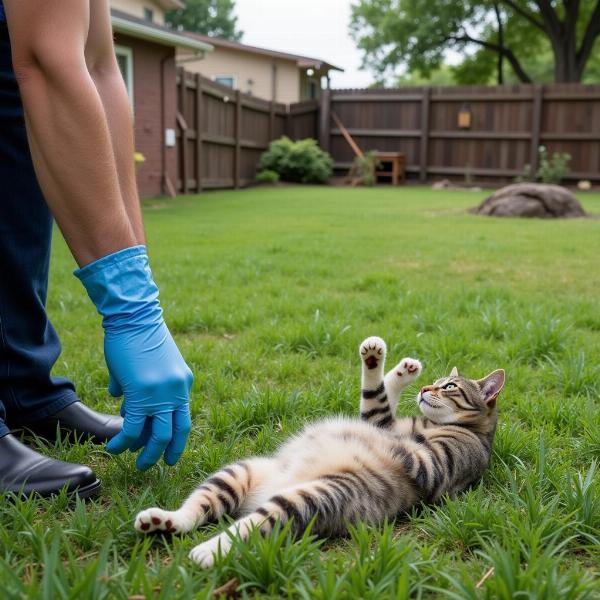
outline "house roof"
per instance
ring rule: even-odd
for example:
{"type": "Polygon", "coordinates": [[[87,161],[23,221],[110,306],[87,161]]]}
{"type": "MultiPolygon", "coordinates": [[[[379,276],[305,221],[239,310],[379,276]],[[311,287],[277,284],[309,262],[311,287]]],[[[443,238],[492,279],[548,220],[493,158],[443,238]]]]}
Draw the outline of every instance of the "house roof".
{"type": "Polygon", "coordinates": [[[298,67],[303,68],[310,68],[343,71],[343,69],[320,59],[262,48],[244,44],[221,38],[189,32],[180,32],[187,37],[207,43],[215,47],[227,48],[243,52],[247,52],[295,62],[298,67]]]}
{"type": "Polygon", "coordinates": [[[194,39],[176,30],[133,16],[129,14],[115,9],[111,9],[111,20],[114,31],[130,35],[134,37],[144,39],[165,45],[181,47],[202,52],[212,51],[213,47],[211,43],[198,39],[194,39]]]}
{"type": "Polygon", "coordinates": [[[157,0],[157,3],[165,10],[169,10],[180,9],[185,7],[185,2],[181,0],[157,0]]]}

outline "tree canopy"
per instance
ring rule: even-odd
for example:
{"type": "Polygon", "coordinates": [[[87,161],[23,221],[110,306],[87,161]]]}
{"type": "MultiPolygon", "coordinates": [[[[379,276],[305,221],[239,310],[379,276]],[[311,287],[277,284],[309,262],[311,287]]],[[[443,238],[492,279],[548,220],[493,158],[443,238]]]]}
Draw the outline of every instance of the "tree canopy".
{"type": "Polygon", "coordinates": [[[233,14],[235,6],[235,0],[186,0],[186,8],[170,11],[166,15],[167,23],[176,28],[207,35],[211,35],[237,41],[241,39],[243,33],[237,29],[237,17],[233,14]]]}
{"type": "Polygon", "coordinates": [[[351,31],[363,54],[363,62],[381,78],[403,66],[409,73],[417,73],[426,77],[439,70],[451,53],[459,53],[463,61],[452,70],[457,81],[467,83],[488,82],[494,73],[497,83],[516,78],[520,82],[547,80],[549,65],[552,80],[558,82],[577,82],[585,78],[587,68],[596,72],[600,47],[600,0],[443,0],[358,0],[352,7],[351,31]]]}

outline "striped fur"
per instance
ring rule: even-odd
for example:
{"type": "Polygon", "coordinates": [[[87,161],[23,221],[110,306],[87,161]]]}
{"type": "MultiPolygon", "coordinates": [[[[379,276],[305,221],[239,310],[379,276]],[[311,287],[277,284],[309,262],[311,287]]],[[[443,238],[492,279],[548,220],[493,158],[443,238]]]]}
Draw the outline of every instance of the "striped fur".
{"type": "Polygon", "coordinates": [[[176,512],[152,508],[137,514],[135,528],[144,533],[156,531],[182,533],[225,515],[240,517],[228,530],[193,548],[190,557],[204,568],[212,566],[216,553],[230,550],[232,536],[246,537],[253,527],[268,535],[276,523],[291,520],[295,531],[302,531],[314,517],[314,532],[325,535],[343,534],[349,524],[360,520],[375,523],[404,512],[421,502],[436,502],[445,494],[456,494],[480,478],[488,464],[497,420],[496,399],[504,383],[504,371],[498,370],[481,380],[472,380],[459,376],[455,368],[449,376],[422,388],[416,399],[424,416],[396,419],[395,408],[401,391],[421,374],[421,364],[414,359],[404,358],[384,376],[386,345],[380,338],[372,337],[359,346],[362,363],[360,419],[334,417],[310,425],[284,445],[272,457],[256,457],[225,467],[202,483],[176,512]]]}

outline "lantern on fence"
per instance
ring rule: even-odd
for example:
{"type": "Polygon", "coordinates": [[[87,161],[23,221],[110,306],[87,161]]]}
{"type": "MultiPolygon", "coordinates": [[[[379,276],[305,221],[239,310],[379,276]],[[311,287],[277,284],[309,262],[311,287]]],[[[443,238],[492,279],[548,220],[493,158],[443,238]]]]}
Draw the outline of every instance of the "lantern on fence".
{"type": "Polygon", "coordinates": [[[461,108],[458,114],[458,127],[461,129],[468,129],[471,127],[472,117],[472,113],[469,105],[464,104],[461,108]]]}

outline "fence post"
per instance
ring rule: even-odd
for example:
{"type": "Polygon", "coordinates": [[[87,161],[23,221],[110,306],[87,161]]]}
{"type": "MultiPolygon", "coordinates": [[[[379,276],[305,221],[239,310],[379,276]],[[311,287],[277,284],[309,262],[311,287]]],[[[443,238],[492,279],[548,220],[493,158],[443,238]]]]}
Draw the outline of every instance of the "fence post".
{"type": "Polygon", "coordinates": [[[428,153],[429,133],[429,122],[430,102],[431,88],[428,87],[424,88],[421,104],[421,126],[420,153],[420,161],[419,176],[421,182],[425,182],[427,179],[428,153]]]}
{"type": "Polygon", "coordinates": [[[241,94],[239,90],[236,90],[235,95],[235,132],[234,161],[234,188],[237,189],[240,187],[241,171],[241,139],[242,111],[241,94]]]}
{"type": "Polygon", "coordinates": [[[202,192],[202,146],[203,124],[203,95],[201,79],[201,75],[197,72],[195,76],[196,84],[196,102],[195,106],[196,112],[196,163],[195,167],[196,173],[196,183],[197,193],[202,192]]]}
{"type": "Polygon", "coordinates": [[[291,103],[286,106],[286,110],[284,120],[284,134],[291,139],[296,139],[292,134],[293,122],[293,117],[291,107],[292,107],[291,103]]]}
{"type": "Polygon", "coordinates": [[[319,144],[322,150],[329,151],[330,147],[330,116],[331,92],[328,88],[322,91],[320,100],[319,129],[319,144]]]}
{"type": "Polygon", "coordinates": [[[543,94],[543,86],[539,84],[535,84],[533,90],[533,100],[532,123],[532,132],[530,158],[530,162],[533,175],[538,171],[538,151],[540,143],[543,94]]]}
{"type": "Polygon", "coordinates": [[[274,136],[275,124],[275,103],[271,100],[269,103],[269,123],[268,136],[269,142],[273,140],[274,136]]]}
{"type": "Polygon", "coordinates": [[[185,69],[182,66],[179,71],[181,84],[180,105],[179,110],[184,126],[181,131],[182,166],[182,193],[187,194],[189,190],[188,185],[188,131],[186,115],[187,103],[187,82],[185,69]]]}

